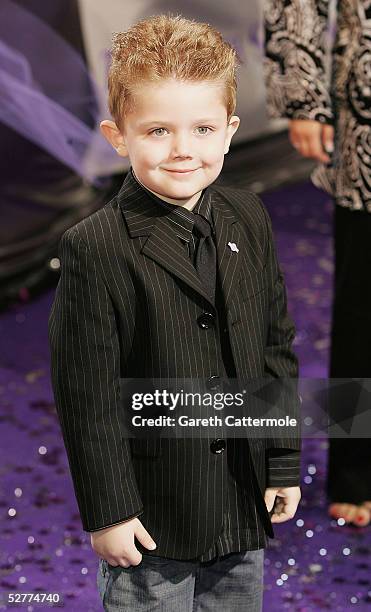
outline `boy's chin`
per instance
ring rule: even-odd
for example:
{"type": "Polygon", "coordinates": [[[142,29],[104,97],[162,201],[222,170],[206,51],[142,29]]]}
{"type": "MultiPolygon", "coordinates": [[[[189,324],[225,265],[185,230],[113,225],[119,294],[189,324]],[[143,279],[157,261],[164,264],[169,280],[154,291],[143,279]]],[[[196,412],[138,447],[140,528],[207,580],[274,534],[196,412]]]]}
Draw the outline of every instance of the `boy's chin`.
{"type": "Polygon", "coordinates": [[[175,186],[173,182],[169,183],[163,185],[162,192],[165,197],[184,200],[185,199],[189,199],[198,193],[204,190],[210,183],[207,181],[189,181],[189,184],[176,184],[175,186]]]}
{"type": "Polygon", "coordinates": [[[154,187],[153,191],[156,191],[161,196],[177,200],[186,200],[192,198],[196,194],[200,192],[205,188],[202,184],[186,185],[182,185],[176,186],[169,184],[159,185],[156,190],[154,187]]]}
{"type": "Polygon", "coordinates": [[[176,190],[177,191],[170,190],[166,192],[163,193],[164,197],[167,197],[176,200],[188,200],[195,196],[196,194],[201,192],[203,188],[201,186],[199,189],[195,190],[180,191],[176,190]]]}

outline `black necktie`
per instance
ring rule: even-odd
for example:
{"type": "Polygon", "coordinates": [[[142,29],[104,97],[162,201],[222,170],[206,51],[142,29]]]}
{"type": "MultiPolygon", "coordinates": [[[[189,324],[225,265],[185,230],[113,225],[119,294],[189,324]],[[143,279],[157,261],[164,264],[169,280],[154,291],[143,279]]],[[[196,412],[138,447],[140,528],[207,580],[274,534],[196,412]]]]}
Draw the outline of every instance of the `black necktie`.
{"type": "Polygon", "coordinates": [[[199,238],[198,247],[196,253],[195,266],[201,281],[213,303],[215,299],[216,271],[216,248],[211,233],[211,227],[208,221],[199,214],[195,213],[194,217],[194,230],[195,236],[199,238]]]}

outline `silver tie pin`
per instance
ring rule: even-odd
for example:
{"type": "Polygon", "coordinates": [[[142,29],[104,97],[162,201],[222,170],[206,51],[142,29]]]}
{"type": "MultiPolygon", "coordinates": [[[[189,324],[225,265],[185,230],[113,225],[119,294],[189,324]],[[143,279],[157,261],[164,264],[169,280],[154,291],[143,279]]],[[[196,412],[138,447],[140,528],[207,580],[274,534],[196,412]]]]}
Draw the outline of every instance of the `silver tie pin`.
{"type": "Polygon", "coordinates": [[[239,251],[239,249],[238,249],[236,244],[231,242],[228,242],[228,245],[232,251],[238,253],[239,251]]]}

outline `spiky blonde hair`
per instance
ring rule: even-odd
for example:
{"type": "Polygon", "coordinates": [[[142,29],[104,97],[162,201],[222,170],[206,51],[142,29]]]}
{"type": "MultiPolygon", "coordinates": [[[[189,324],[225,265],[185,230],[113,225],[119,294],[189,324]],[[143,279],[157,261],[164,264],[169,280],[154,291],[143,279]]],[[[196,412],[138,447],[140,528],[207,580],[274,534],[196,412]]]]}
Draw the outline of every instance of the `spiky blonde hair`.
{"type": "Polygon", "coordinates": [[[133,109],[133,89],[144,82],[157,82],[166,78],[174,78],[184,81],[200,81],[219,82],[223,87],[228,119],[233,115],[236,105],[236,71],[239,61],[236,51],[222,36],[217,30],[208,24],[186,19],[180,16],[159,15],[138,22],[126,31],[114,34],[111,52],[111,63],[108,76],[108,103],[110,112],[117,126],[121,126],[126,113],[133,109]]]}

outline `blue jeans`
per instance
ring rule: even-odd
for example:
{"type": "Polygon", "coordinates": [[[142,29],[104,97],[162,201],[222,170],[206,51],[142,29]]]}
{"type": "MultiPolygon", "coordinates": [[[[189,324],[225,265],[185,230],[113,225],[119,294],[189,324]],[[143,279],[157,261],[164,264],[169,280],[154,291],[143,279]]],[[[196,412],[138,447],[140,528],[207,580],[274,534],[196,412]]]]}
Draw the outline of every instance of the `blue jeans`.
{"type": "Polygon", "coordinates": [[[199,562],[177,560],[145,554],[140,564],[126,568],[112,566],[101,558],[97,575],[97,583],[105,612],[227,612],[262,612],[264,549],[229,554],[205,564],[199,562]]]}

